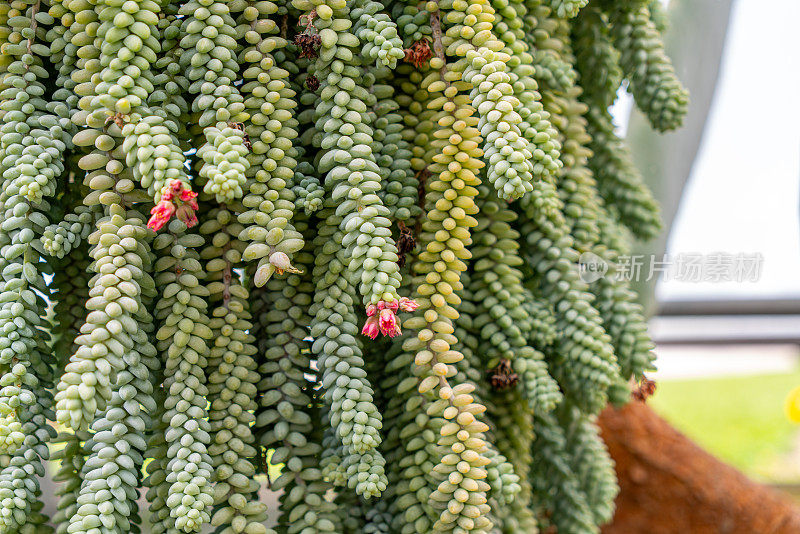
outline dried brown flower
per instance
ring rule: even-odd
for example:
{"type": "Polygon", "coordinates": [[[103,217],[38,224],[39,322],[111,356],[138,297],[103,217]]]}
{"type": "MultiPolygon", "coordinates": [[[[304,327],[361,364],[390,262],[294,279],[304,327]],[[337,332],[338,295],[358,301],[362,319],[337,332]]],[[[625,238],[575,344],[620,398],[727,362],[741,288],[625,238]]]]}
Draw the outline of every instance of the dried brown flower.
{"type": "Polygon", "coordinates": [[[424,39],[414,42],[411,47],[405,50],[406,54],[404,60],[419,68],[426,64],[432,56],[432,52],[427,40],[424,39]]]}
{"type": "Polygon", "coordinates": [[[516,386],[519,380],[519,376],[514,372],[510,362],[508,359],[502,358],[496,367],[488,371],[489,373],[489,382],[494,389],[501,390],[512,388],[516,386]]]}
{"type": "Polygon", "coordinates": [[[320,83],[317,77],[312,74],[309,74],[306,79],[305,82],[306,87],[311,91],[315,91],[320,87],[320,83]]]}
{"type": "Polygon", "coordinates": [[[632,393],[632,397],[637,400],[644,402],[651,396],[655,393],[656,387],[656,382],[647,378],[647,377],[643,375],[641,381],[637,385],[637,386],[632,393]]]}

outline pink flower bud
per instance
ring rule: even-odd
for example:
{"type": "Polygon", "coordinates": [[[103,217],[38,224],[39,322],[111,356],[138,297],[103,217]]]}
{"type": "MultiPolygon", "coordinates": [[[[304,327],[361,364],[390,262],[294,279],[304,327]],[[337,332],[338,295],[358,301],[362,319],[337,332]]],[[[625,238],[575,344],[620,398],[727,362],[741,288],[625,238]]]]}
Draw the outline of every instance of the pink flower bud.
{"type": "Polygon", "coordinates": [[[387,303],[387,307],[396,313],[398,310],[399,304],[397,300],[393,300],[393,301],[387,303]]]}
{"type": "Polygon", "coordinates": [[[377,306],[373,304],[369,304],[366,308],[366,312],[369,317],[370,317],[374,316],[377,312],[377,306]]]}
{"type": "Polygon", "coordinates": [[[184,204],[177,208],[176,213],[177,218],[185,223],[188,228],[195,226],[198,222],[195,212],[190,205],[184,204]]]}
{"type": "Polygon", "coordinates": [[[287,254],[277,251],[271,254],[269,258],[269,262],[274,266],[277,273],[282,274],[286,271],[293,273],[300,273],[302,272],[291,265],[290,259],[287,254]]]}
{"type": "Polygon", "coordinates": [[[362,330],[362,334],[374,339],[376,338],[379,332],[379,324],[378,317],[373,315],[368,318],[364,325],[362,330]]]}
{"type": "Polygon", "coordinates": [[[399,300],[399,310],[405,312],[411,312],[417,309],[420,305],[414,300],[410,299],[406,297],[401,297],[399,300]]]}

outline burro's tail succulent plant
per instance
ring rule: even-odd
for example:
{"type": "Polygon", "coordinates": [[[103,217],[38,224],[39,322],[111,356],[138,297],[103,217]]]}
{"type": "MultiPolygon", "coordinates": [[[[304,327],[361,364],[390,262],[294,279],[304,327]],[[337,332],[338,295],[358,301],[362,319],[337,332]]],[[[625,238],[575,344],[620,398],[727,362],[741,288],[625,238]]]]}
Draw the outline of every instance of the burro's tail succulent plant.
{"type": "Polygon", "coordinates": [[[652,343],[628,282],[611,277],[630,237],[649,238],[659,231],[658,210],[608,112],[623,81],[656,130],[677,128],[686,112],[687,98],[661,43],[662,13],[652,14],[648,1],[489,0],[7,0],[0,10],[0,534],[55,532],[69,534],[217,532],[224,534],[326,533],[477,534],[527,532],[553,524],[561,534],[590,534],[611,517],[617,487],[612,463],[593,419],[607,402],[624,400],[625,385],[653,367],[652,343]],[[45,518],[39,481],[52,451],[59,483],[57,513],[45,518]],[[588,253],[609,266],[607,276],[589,283],[579,275],[579,257],[588,253]],[[277,509],[268,509],[263,493],[280,492],[277,509]]]}

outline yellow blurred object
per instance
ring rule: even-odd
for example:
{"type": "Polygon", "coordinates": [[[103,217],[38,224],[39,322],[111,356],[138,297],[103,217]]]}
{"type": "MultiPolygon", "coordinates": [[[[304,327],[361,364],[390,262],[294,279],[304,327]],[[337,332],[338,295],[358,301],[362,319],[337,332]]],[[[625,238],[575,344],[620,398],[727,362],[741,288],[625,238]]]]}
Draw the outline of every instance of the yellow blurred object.
{"type": "Polygon", "coordinates": [[[800,423],[800,385],[789,392],[785,401],[785,412],[788,419],[795,423],[800,423]]]}

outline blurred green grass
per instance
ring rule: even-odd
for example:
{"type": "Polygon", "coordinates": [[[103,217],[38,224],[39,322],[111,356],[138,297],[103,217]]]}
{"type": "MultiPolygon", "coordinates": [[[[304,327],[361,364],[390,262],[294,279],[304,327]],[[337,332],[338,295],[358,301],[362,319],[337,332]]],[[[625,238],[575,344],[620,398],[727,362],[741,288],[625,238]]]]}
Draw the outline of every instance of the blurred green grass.
{"type": "Polygon", "coordinates": [[[797,454],[790,458],[792,451],[800,445],[800,426],[791,423],[784,414],[784,401],[789,391],[800,384],[800,368],[790,373],[757,375],[725,378],[706,378],[659,381],[655,396],[648,401],[654,409],[677,428],[717,457],[741,470],[750,476],[765,482],[800,482],[800,468],[797,464],[797,454]]]}

